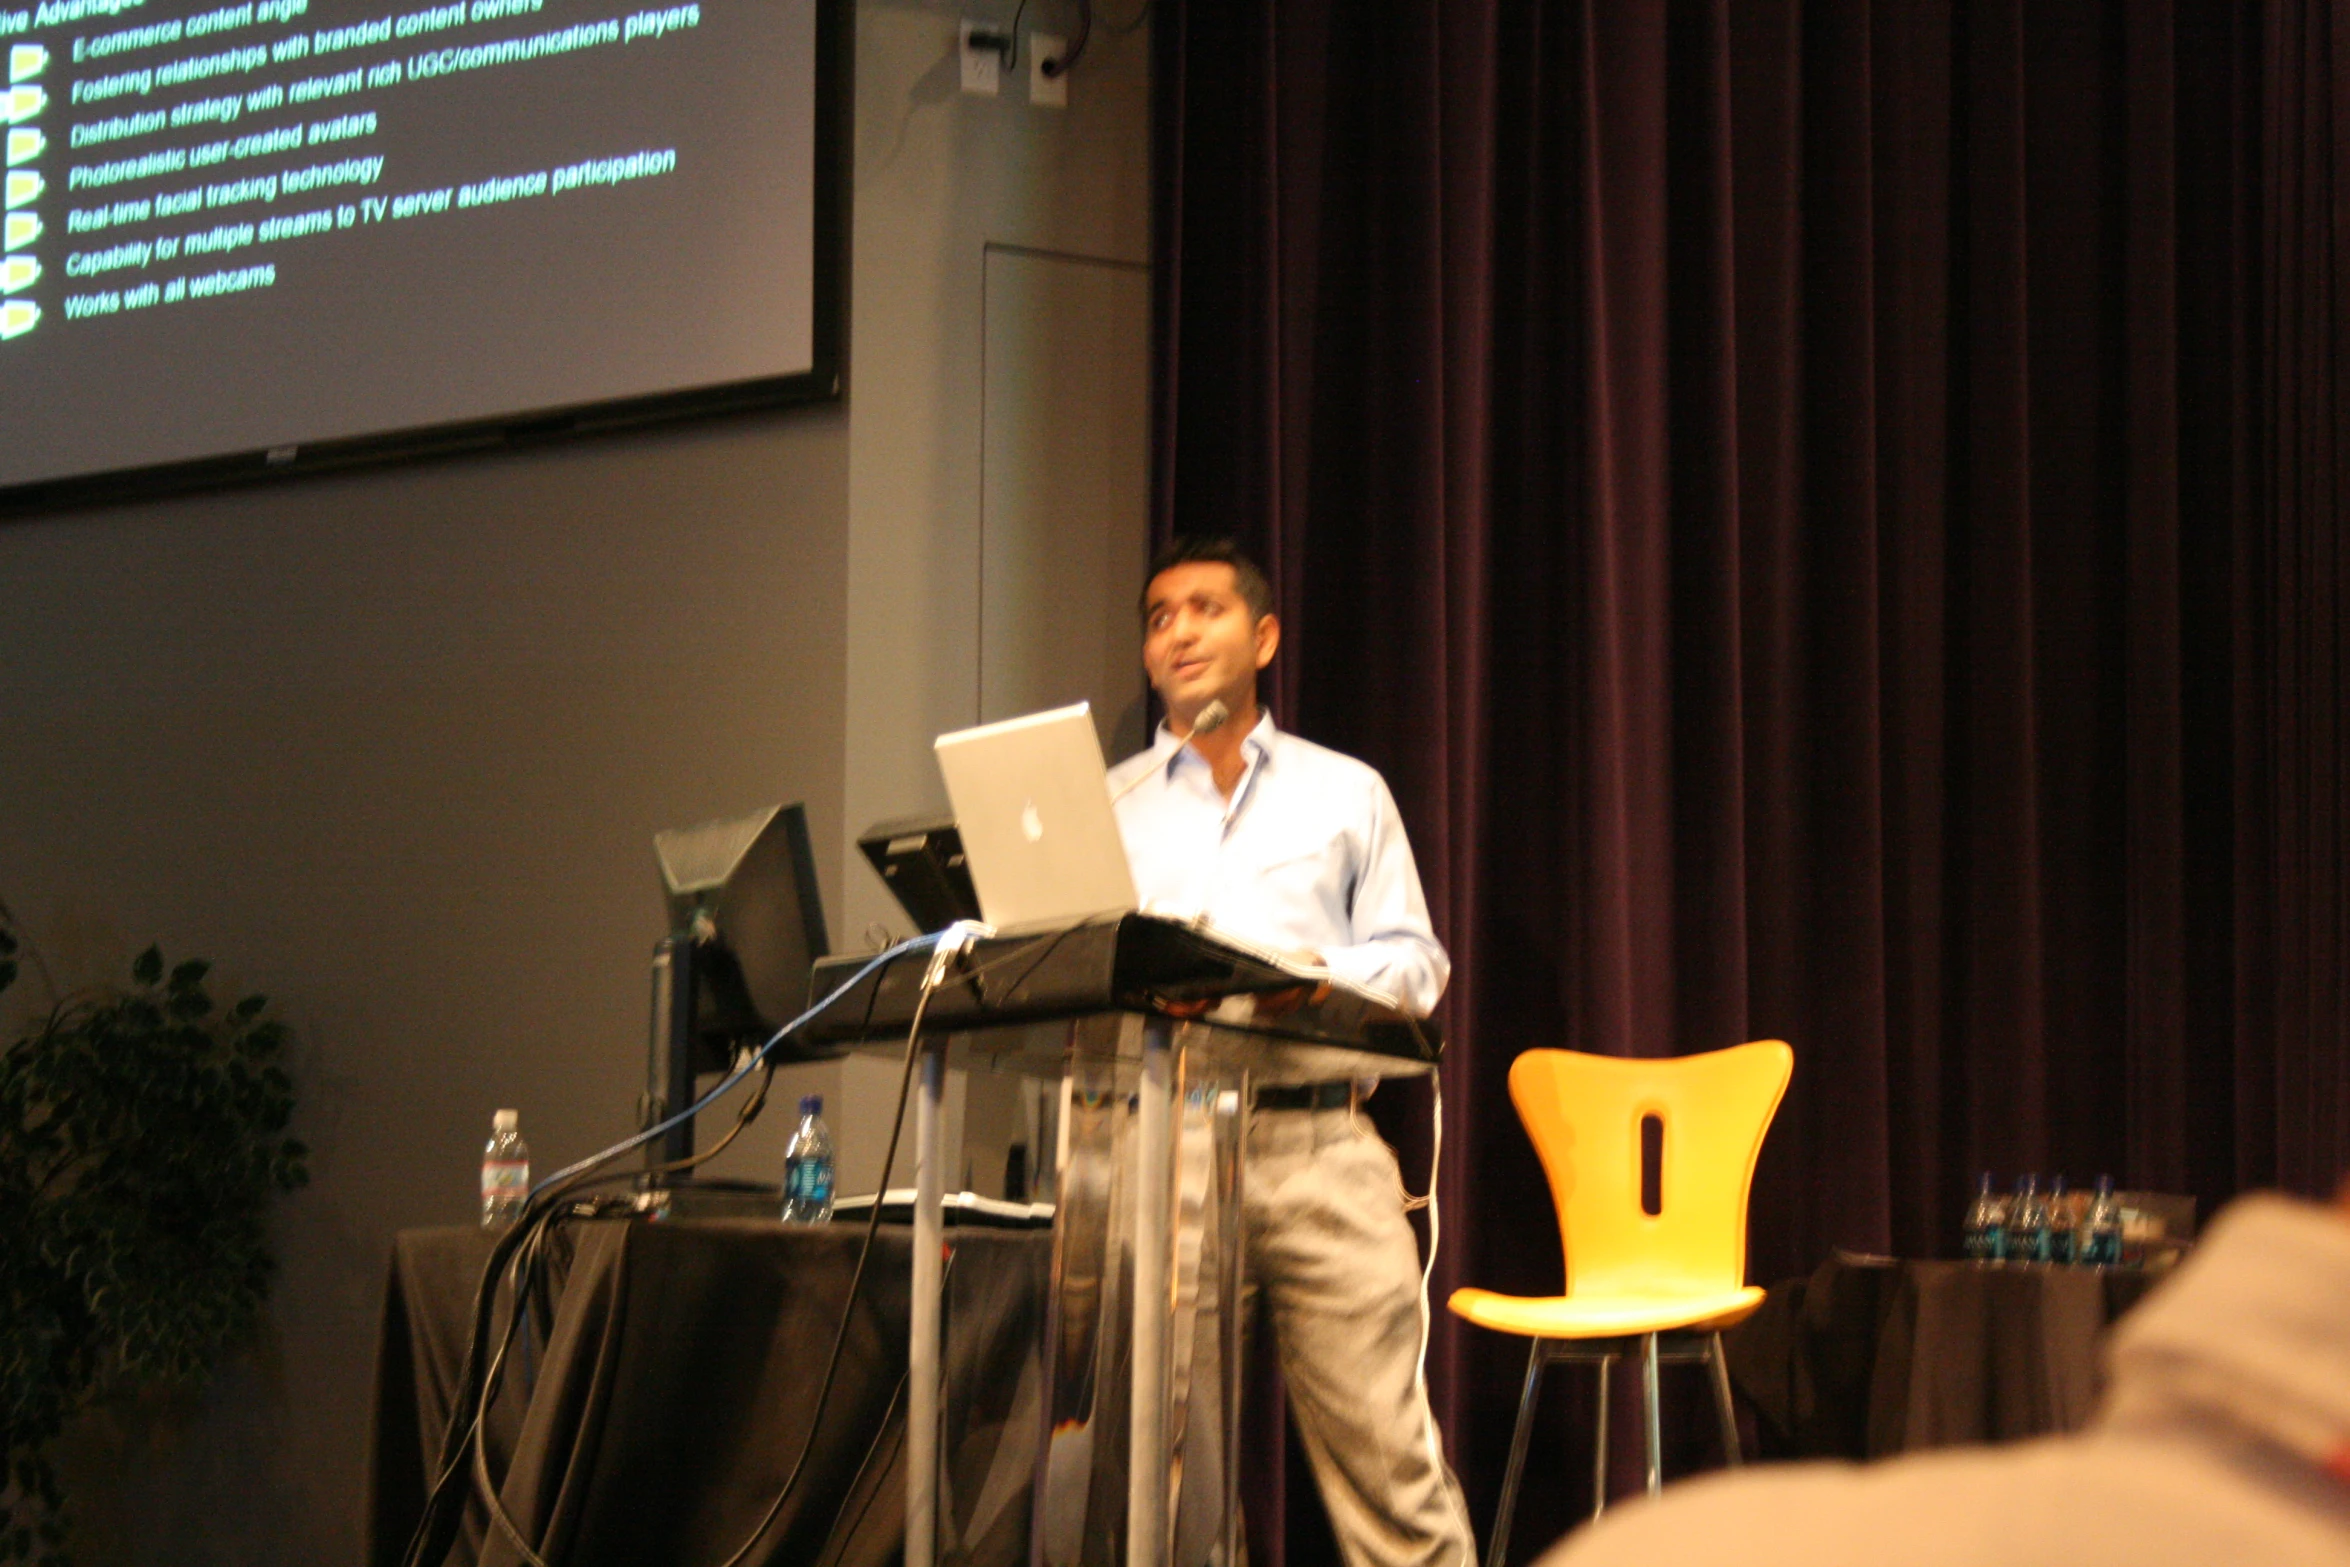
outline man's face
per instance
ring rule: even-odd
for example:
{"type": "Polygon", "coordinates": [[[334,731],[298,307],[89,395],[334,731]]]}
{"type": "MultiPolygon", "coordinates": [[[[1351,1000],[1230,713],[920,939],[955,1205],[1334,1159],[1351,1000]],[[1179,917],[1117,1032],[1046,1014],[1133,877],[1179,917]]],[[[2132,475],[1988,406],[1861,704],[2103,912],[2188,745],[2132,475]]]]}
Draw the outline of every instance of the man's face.
{"type": "Polygon", "coordinates": [[[1145,596],[1144,664],[1149,681],[1165,701],[1173,725],[1187,732],[1195,715],[1211,699],[1221,699],[1237,715],[1253,700],[1257,673],[1271,661],[1279,641],[1278,623],[1273,616],[1255,617],[1239,591],[1233,567],[1221,562],[1190,562],[1173,567],[1152,579],[1145,596]]]}

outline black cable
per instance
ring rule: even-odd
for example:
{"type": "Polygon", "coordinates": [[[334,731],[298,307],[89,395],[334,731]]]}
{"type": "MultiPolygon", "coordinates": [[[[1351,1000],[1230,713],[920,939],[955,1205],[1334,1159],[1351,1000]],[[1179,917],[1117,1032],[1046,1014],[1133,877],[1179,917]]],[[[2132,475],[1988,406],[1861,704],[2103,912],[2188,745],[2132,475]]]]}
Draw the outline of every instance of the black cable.
{"type": "MultiPolygon", "coordinates": [[[[468,1452],[478,1450],[497,1371],[521,1321],[544,1235],[561,1216],[561,1204],[576,1190],[608,1180],[633,1178],[636,1172],[595,1173],[602,1167],[655,1139],[725,1094],[757,1065],[772,1073],[771,1053],[786,1039],[852,989],[897,959],[943,938],[943,932],[902,942],[869,960],[852,976],[774,1034],[709,1092],[665,1121],[560,1170],[534,1186],[522,1216],[494,1247],[476,1298],[474,1324],[442,1451],[443,1465],[403,1559],[408,1567],[426,1567],[447,1557],[459,1516],[447,1507],[447,1486],[467,1469],[468,1452]],[[488,1371],[477,1376],[481,1344],[492,1334],[496,1281],[516,1252],[526,1250],[526,1263],[517,1270],[512,1312],[488,1371]],[[474,1414],[458,1428],[468,1405],[474,1414]]],[[[909,1026],[908,1044],[883,1172],[806,1439],[790,1474],[755,1532],[723,1567],[737,1567],[774,1521],[804,1469],[833,1381],[880,1217],[901,1134],[922,1021],[930,999],[945,981],[943,971],[935,984],[927,978],[909,1026]]],[[[1079,926],[1066,928],[957,975],[956,982],[975,985],[985,975],[1034,954],[1022,982],[1079,926]]],[[[546,1567],[521,1536],[487,1480],[485,1460],[474,1465],[495,1522],[507,1532],[532,1567],[546,1567]]],[[[673,1173],[712,1158],[741,1132],[745,1118],[712,1150],[648,1173],[673,1173]]],[[[868,1027],[882,981],[875,977],[864,1017],[868,1027]]],[[[764,1102],[765,1081],[752,1105],[764,1102]]]]}
{"type": "MultiPolygon", "coordinates": [[[[473,1483],[494,1525],[506,1534],[529,1567],[548,1567],[505,1508],[497,1481],[490,1473],[484,1423],[500,1385],[505,1356],[524,1317],[529,1295],[544,1290],[541,1268],[548,1239],[566,1215],[562,1204],[553,1204],[540,1217],[538,1231],[526,1245],[515,1266],[520,1277],[511,1293],[509,1327],[485,1374],[471,1446],[473,1483]]],[[[771,1058],[764,1061],[761,1081],[725,1135],[707,1150],[644,1172],[610,1171],[581,1176],[564,1189],[567,1196],[592,1185],[617,1180],[635,1180],[639,1174],[665,1175],[682,1173],[714,1159],[738,1138],[764,1108],[775,1070],[771,1058]]]]}
{"type": "MultiPolygon", "coordinates": [[[[1007,989],[1006,995],[1015,994],[1055,952],[1063,941],[1077,930],[1086,928],[1102,923],[1098,917],[1065,928],[1047,940],[1036,944],[1043,948],[1033,962],[1028,965],[1007,989]]],[[[1022,954],[1014,952],[985,965],[967,977],[974,982],[989,971],[1005,965],[1022,954]]]]}
{"type": "Polygon", "coordinates": [[[1076,32],[1060,59],[1044,61],[1040,68],[1048,80],[1066,76],[1075,66],[1087,47],[1092,23],[1092,0],[1077,0],[1078,23],[1076,32]]]}
{"type": "MultiPolygon", "coordinates": [[[[891,1430],[891,1417],[910,1380],[910,1368],[900,1374],[875,1435],[848,1486],[844,1488],[842,1503],[826,1536],[826,1549],[841,1536],[844,1524],[852,1532],[861,1524],[869,1512],[877,1492],[867,1492],[853,1520],[843,1517],[849,1500],[855,1496],[857,1487],[891,1430]]],[[[947,1266],[951,1270],[954,1254],[950,1252],[947,1266]]]]}
{"type": "Polygon", "coordinates": [[[1030,0],[1020,0],[1011,22],[1004,32],[1009,44],[1003,54],[1003,65],[1007,71],[1017,66],[1019,27],[1030,0]]]}
{"type": "Polygon", "coordinates": [[[773,1524],[798,1482],[808,1460],[839,1369],[840,1359],[884,1206],[881,1195],[886,1193],[903,1127],[905,1109],[918,1056],[922,1018],[936,987],[926,981],[910,1022],[892,1128],[874,1201],[861,1239],[857,1259],[800,1452],[786,1478],[754,1531],[721,1567],[739,1567],[773,1524]]]}
{"type": "MultiPolygon", "coordinates": [[[[840,1359],[871,1251],[881,1221],[891,1173],[902,1134],[924,1016],[932,996],[949,981],[942,971],[926,976],[910,1023],[890,1137],[849,1286],[802,1447],[784,1482],[752,1534],[720,1567],[739,1567],[772,1525],[799,1481],[810,1454],[839,1369],[840,1359]]],[[[1023,978],[1077,927],[1069,927],[953,976],[953,982],[975,987],[984,975],[1043,949],[1023,978]]],[[[837,1511],[832,1528],[837,1531],[840,1519],[837,1511]]],[[[873,994],[878,995],[880,981],[876,980],[873,994]]],[[[886,1431],[888,1410],[882,1417],[886,1431]]]]}
{"type": "MultiPolygon", "coordinates": [[[[891,1430],[891,1419],[910,1379],[910,1364],[896,1381],[873,1436],[842,1494],[842,1500],[826,1536],[826,1550],[840,1536],[846,1508],[891,1430]]],[[[960,1254],[958,1248],[948,1247],[941,1282],[942,1293],[951,1286],[952,1274],[960,1254]]],[[[854,1520],[847,1520],[851,1529],[859,1525],[870,1510],[875,1494],[868,1492],[854,1520]]]]}
{"type": "Polygon", "coordinates": [[[733,1089],[755,1067],[765,1065],[776,1048],[853,987],[904,954],[935,942],[933,938],[914,938],[875,956],[824,998],[774,1032],[767,1041],[703,1096],[664,1120],[548,1176],[534,1186],[517,1221],[493,1247],[477,1291],[463,1366],[440,1453],[441,1469],[402,1561],[409,1567],[431,1567],[444,1560],[454,1540],[459,1515],[448,1507],[449,1484],[464,1471],[467,1448],[478,1430],[486,1408],[479,1396],[484,1371],[482,1349],[492,1335],[497,1281],[515,1254],[582,1178],[666,1134],[733,1089]]]}
{"type": "Polygon", "coordinates": [[[484,1418],[484,1408],[473,1396],[480,1365],[479,1348],[492,1332],[496,1281],[537,1228],[526,1202],[525,1215],[494,1244],[477,1290],[463,1367],[443,1436],[437,1474],[402,1559],[408,1567],[423,1567],[446,1560],[455,1532],[455,1521],[447,1506],[451,1483],[463,1472],[465,1457],[484,1418]]]}
{"type": "MultiPolygon", "coordinates": [[[[476,1321],[468,1346],[461,1395],[452,1405],[451,1430],[443,1434],[442,1469],[432,1487],[403,1561],[416,1561],[419,1545],[426,1545],[426,1559],[445,1557],[449,1540],[444,1536],[436,1552],[426,1543],[438,1519],[445,1517],[451,1486],[466,1470],[466,1455],[485,1451],[485,1419],[502,1377],[503,1364],[524,1319],[528,1301],[543,1272],[543,1243],[562,1214],[562,1202],[581,1188],[615,1179],[633,1179],[637,1172],[595,1173],[589,1170],[557,1186],[542,1182],[536,1210],[527,1202],[524,1215],[493,1250],[476,1303],[476,1321]],[[470,1391],[480,1342],[493,1328],[496,1281],[513,1260],[509,1319],[475,1397],[470,1391]],[[468,1403],[473,1412],[460,1434],[454,1428],[468,1403]]],[[[738,1116],[735,1126],[713,1148],[691,1158],[658,1168],[654,1173],[674,1173],[711,1159],[736,1139],[763,1106],[772,1078],[772,1063],[768,1061],[760,1087],[738,1116]]],[[[508,1518],[499,1519],[526,1553],[530,1550],[508,1518]]],[[[488,1498],[494,1513],[503,1513],[493,1490],[488,1498]]]]}
{"type": "Polygon", "coordinates": [[[516,1262],[517,1278],[513,1291],[508,1328],[488,1369],[470,1441],[471,1474],[475,1490],[484,1501],[493,1526],[504,1531],[530,1567],[548,1567],[522,1535],[519,1527],[507,1512],[489,1470],[486,1426],[488,1410],[493,1402],[508,1349],[526,1315],[528,1285],[538,1275],[538,1264],[546,1237],[552,1233],[552,1210],[518,1254],[516,1262]]]}

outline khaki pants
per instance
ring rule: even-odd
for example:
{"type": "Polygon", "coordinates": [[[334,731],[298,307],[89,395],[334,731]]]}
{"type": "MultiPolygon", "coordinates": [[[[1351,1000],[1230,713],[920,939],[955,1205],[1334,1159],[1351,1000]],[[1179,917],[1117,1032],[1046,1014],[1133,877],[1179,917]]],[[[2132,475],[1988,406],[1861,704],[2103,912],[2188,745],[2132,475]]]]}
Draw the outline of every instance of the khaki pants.
{"type": "Polygon", "coordinates": [[[1258,1111],[1250,1117],[1243,1184],[1245,1272],[1243,1323],[1253,1325],[1259,1302],[1267,1317],[1302,1440],[1348,1567],[1475,1567],[1476,1548],[1460,1486],[1446,1464],[1418,1366],[1422,1327],[1419,1250],[1402,1203],[1395,1155],[1370,1127],[1344,1109],[1258,1111]]]}

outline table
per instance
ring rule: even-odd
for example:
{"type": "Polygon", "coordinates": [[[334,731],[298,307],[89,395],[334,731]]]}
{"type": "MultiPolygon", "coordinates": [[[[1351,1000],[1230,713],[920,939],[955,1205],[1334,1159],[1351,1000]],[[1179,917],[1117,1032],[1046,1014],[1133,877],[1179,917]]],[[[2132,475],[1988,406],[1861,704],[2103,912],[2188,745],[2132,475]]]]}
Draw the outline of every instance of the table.
{"type": "Polygon", "coordinates": [[[2092,1412],[2101,1384],[2099,1345],[2107,1325],[2144,1295],[2157,1280],[2143,1271],[1834,1257],[1808,1277],[1773,1286],[1756,1314],[1724,1337],[1732,1380],[1755,1415],[1760,1456],[1769,1459],[1836,1457],[1860,1459],[1969,1442],[2001,1441],[2078,1429],[2092,1412]]]}
{"type": "MultiPolygon", "coordinates": [[[[569,1567],[670,1561],[721,1563],[754,1531],[800,1451],[864,1226],[787,1226],[769,1221],[613,1219],[569,1223],[557,1235],[548,1301],[537,1309],[486,1428],[504,1504],[539,1550],[569,1567]]],[[[1037,1356],[1052,1246],[1049,1233],[962,1230],[950,1235],[945,1300],[942,1540],[964,1562],[1009,1566],[1026,1561],[1040,1380],[1037,1356]]],[[[897,1561],[903,1542],[905,1400],[912,1237],[905,1225],[879,1231],[818,1441],[795,1491],[746,1563],[873,1567],[897,1561]]],[[[397,1565],[421,1508],[463,1359],[474,1292],[493,1239],[474,1227],[403,1231],[393,1246],[380,1339],[369,1487],[369,1562],[397,1565]]],[[[450,1561],[503,1567],[519,1557],[476,1500],[450,1561]]]]}

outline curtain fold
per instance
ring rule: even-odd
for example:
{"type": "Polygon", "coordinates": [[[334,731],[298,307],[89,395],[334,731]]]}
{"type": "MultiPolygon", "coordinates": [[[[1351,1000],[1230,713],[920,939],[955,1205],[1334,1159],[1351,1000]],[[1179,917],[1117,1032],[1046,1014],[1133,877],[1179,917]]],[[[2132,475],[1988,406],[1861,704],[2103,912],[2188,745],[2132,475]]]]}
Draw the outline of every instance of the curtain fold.
{"type": "MultiPolygon", "coordinates": [[[[2350,650],[2342,543],[2350,40],[2322,0],[1457,0],[1422,8],[1289,0],[1159,13],[1157,528],[1235,534],[1266,558],[1288,632],[1273,688],[1282,721],[1381,767],[1401,801],[1456,974],[1446,1005],[1444,1239],[1435,1282],[1547,1293],[1561,1277],[1539,1175],[1505,1092],[1510,1058],[1536,1044],[1651,1056],[1785,1036],[1798,1065],[1754,1188],[1750,1270],[1764,1281],[1807,1270],[1831,1248],[1947,1252],[1975,1172],[2036,1170],[2195,1193],[2207,1208],[2251,1184],[2322,1190],[2350,1163],[2342,712],[2350,650]]],[[[1481,1524],[1497,1490],[1522,1356],[1438,1313],[1430,1379],[1481,1524]]],[[[1376,1105],[1409,1170],[1425,1169],[1427,1092],[1399,1086],[1376,1105]]],[[[1571,1486],[1526,1500],[1525,1554],[1587,1504],[1571,1486]]],[[[1320,1561],[1314,1533],[1251,1518],[1255,1547],[1320,1561]]]]}

